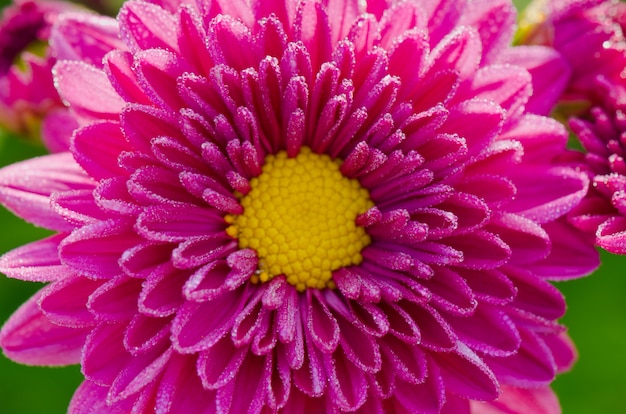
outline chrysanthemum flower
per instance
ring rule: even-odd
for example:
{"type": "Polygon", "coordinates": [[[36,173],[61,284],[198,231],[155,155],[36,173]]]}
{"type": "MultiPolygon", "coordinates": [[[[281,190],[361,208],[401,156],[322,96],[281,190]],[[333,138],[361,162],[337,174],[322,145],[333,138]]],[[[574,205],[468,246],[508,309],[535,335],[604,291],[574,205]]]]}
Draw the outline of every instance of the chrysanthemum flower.
{"type": "MultiPolygon", "coordinates": [[[[76,14],[61,17],[51,39],[59,61],[54,69],[57,88],[79,124],[69,151],[23,162],[0,171],[0,201],[17,214],[58,234],[11,251],[0,259],[0,267],[9,277],[50,283],[13,315],[0,332],[0,344],[9,357],[25,364],[52,365],[80,363],[85,379],[72,400],[70,412],[248,413],[299,412],[421,413],[556,412],[559,405],[548,386],[557,372],[570,366],[575,354],[558,320],[566,310],[562,295],[548,282],[588,274],[598,263],[592,244],[563,219],[587,192],[588,176],[554,160],[565,151],[566,132],[558,122],[524,112],[533,81],[527,71],[509,63],[518,52],[509,48],[515,13],[509,1],[223,1],[193,3],[129,1],[115,21],[76,14]],[[119,23],[119,41],[110,28],[119,23]]],[[[519,51],[534,58],[533,48],[519,51]]]]}
{"type": "Polygon", "coordinates": [[[617,0],[535,0],[528,8],[526,15],[526,29],[522,31],[521,42],[525,44],[539,44],[552,47],[561,54],[571,67],[572,73],[568,80],[566,89],[562,97],[563,101],[577,101],[583,103],[602,101],[603,97],[598,95],[597,77],[601,75],[612,82],[619,82],[623,77],[626,60],[626,40],[624,36],[624,28],[626,24],[626,4],[617,0]]]}
{"type": "Polygon", "coordinates": [[[569,123],[573,132],[586,151],[580,156],[583,168],[587,170],[592,181],[587,197],[570,214],[570,221],[579,228],[595,235],[597,245],[614,254],[626,254],[626,89],[624,84],[614,84],[600,78],[598,84],[598,91],[603,90],[605,94],[604,104],[593,106],[588,113],[580,117],[570,119],[569,123]]]}
{"type": "Polygon", "coordinates": [[[626,3],[609,0],[554,0],[549,2],[535,2],[530,9],[536,11],[543,4],[544,12],[535,26],[531,24],[525,42],[546,44],[562,55],[571,68],[572,74],[567,80],[564,94],[558,99],[563,103],[558,115],[565,119],[585,151],[580,157],[581,167],[587,171],[593,184],[586,198],[570,215],[571,222],[580,228],[595,235],[597,245],[613,253],[626,254],[626,214],[625,201],[626,179],[625,149],[626,115],[626,83],[624,79],[626,63],[626,40],[623,29],[626,25],[626,3]]]}
{"type": "Polygon", "coordinates": [[[59,13],[77,8],[70,3],[58,1],[45,1],[17,0],[4,10],[0,22],[0,126],[11,131],[19,136],[30,139],[39,139],[41,132],[44,143],[53,151],[67,150],[72,130],[76,125],[68,115],[54,86],[51,70],[56,60],[48,51],[46,46],[50,35],[50,31],[59,13]]]}

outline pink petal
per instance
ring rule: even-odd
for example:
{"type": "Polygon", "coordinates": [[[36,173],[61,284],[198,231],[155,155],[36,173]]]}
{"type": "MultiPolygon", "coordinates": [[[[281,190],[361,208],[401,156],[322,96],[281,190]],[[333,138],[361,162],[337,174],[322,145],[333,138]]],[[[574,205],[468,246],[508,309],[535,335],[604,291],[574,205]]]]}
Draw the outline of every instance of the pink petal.
{"type": "Polygon", "coordinates": [[[177,110],[185,106],[178,94],[177,89],[178,78],[184,73],[192,70],[179,56],[171,52],[160,49],[150,49],[134,54],[135,64],[134,68],[140,83],[148,96],[162,108],[170,108],[177,110]]]}
{"type": "Polygon", "coordinates": [[[100,385],[110,386],[118,375],[130,361],[131,355],[124,349],[123,342],[124,325],[120,324],[112,324],[102,323],[93,329],[88,337],[84,347],[81,360],[82,372],[88,380],[93,381],[100,385]]]}
{"type": "Polygon", "coordinates": [[[549,115],[557,100],[561,98],[563,92],[570,78],[571,71],[570,66],[566,60],[555,50],[551,48],[539,46],[525,46],[521,45],[507,50],[498,57],[498,60],[503,63],[507,63],[525,68],[531,74],[533,92],[526,106],[527,112],[543,115],[549,115]]]}
{"type": "Polygon", "coordinates": [[[80,274],[98,279],[103,278],[110,278],[123,274],[122,270],[119,264],[119,260],[125,250],[143,241],[131,231],[127,222],[120,220],[111,219],[99,222],[81,228],[73,233],[64,240],[60,246],[60,256],[63,263],[80,274]],[[98,256],[92,253],[98,251],[98,256]]]}
{"type": "Polygon", "coordinates": [[[532,273],[521,269],[511,268],[504,272],[514,284],[517,290],[517,294],[512,304],[516,307],[530,313],[550,320],[554,320],[563,316],[566,307],[564,298],[560,291],[542,278],[538,277],[532,273]]]}
{"type": "Polygon", "coordinates": [[[172,318],[156,318],[137,313],[129,323],[125,331],[123,341],[124,346],[127,351],[134,355],[147,352],[161,343],[163,343],[163,338],[169,338],[172,318]]]}
{"type": "Polygon", "coordinates": [[[536,223],[523,217],[512,214],[499,214],[495,213],[488,228],[499,236],[510,248],[512,253],[508,263],[515,265],[531,263],[546,258],[550,252],[551,246],[551,241],[548,234],[536,223]]]}
{"type": "Polygon", "coordinates": [[[245,299],[242,295],[242,288],[228,292],[218,298],[202,303],[185,303],[178,312],[172,327],[172,339],[174,346],[179,352],[186,353],[198,352],[214,345],[224,334],[230,330],[235,322],[236,317],[243,305],[245,299]],[[213,316],[208,321],[205,316],[209,314],[213,316]]]}
{"type": "Polygon", "coordinates": [[[599,252],[595,249],[591,240],[593,236],[577,230],[563,218],[547,224],[543,226],[549,235],[552,242],[552,247],[550,255],[545,259],[531,265],[528,267],[534,272],[551,280],[566,280],[591,274],[600,264],[599,252]]]}
{"type": "Polygon", "coordinates": [[[462,343],[458,343],[457,352],[443,353],[433,356],[440,370],[446,389],[454,394],[475,400],[491,400],[497,398],[499,391],[499,384],[494,375],[486,364],[474,353],[462,343]]]}
{"type": "Polygon", "coordinates": [[[173,16],[162,8],[156,5],[145,2],[132,2],[124,4],[120,11],[118,17],[120,28],[120,34],[133,52],[137,52],[143,49],[159,48],[172,51],[176,51],[177,47],[176,43],[175,20],[173,16]]]}
{"type": "Polygon", "coordinates": [[[108,387],[100,386],[86,379],[76,391],[73,396],[68,409],[68,414],[101,414],[105,412],[109,414],[128,414],[130,409],[128,403],[116,404],[111,406],[106,403],[106,399],[108,387]]]}
{"type": "Polygon", "coordinates": [[[113,404],[123,400],[134,394],[138,393],[157,378],[165,368],[173,352],[172,348],[163,346],[149,350],[149,352],[134,356],[116,378],[109,390],[106,401],[110,404],[113,404]]]}
{"type": "Polygon", "coordinates": [[[91,311],[98,317],[110,321],[126,321],[132,318],[137,312],[137,300],[142,288],[142,281],[138,279],[130,278],[124,275],[112,279],[101,286],[89,297],[88,306],[91,311]]]}
{"type": "Polygon", "coordinates": [[[61,234],[27,244],[6,253],[0,257],[0,272],[9,277],[27,281],[40,282],[50,282],[61,279],[68,274],[67,270],[61,263],[59,259],[58,252],[59,245],[65,236],[61,234]]]}
{"type": "Polygon", "coordinates": [[[523,328],[520,328],[522,343],[517,353],[507,357],[500,358],[485,356],[484,360],[501,382],[527,387],[534,387],[547,385],[554,379],[556,372],[556,365],[550,350],[542,339],[536,334],[523,328]]]}
{"type": "Polygon", "coordinates": [[[518,190],[517,198],[507,206],[509,211],[514,212],[539,223],[545,223],[553,220],[568,212],[580,202],[587,192],[588,180],[585,174],[566,167],[554,167],[550,168],[542,167],[526,166],[522,169],[516,170],[513,178],[518,190]]]}
{"type": "Polygon", "coordinates": [[[367,383],[365,373],[346,358],[342,350],[338,350],[330,356],[325,356],[324,360],[326,369],[328,373],[329,391],[329,396],[340,409],[348,411],[354,411],[365,403],[367,396],[367,383]]]}
{"type": "Polygon", "coordinates": [[[54,49],[57,59],[81,61],[97,66],[102,65],[102,60],[105,54],[114,49],[125,49],[124,45],[118,36],[118,25],[115,19],[108,17],[85,13],[64,13],[57,21],[50,36],[50,45],[54,49]]]}
{"type": "Polygon", "coordinates": [[[600,225],[597,232],[597,245],[614,254],[626,254],[626,218],[622,217],[614,217],[600,225]]]}
{"type": "Polygon", "coordinates": [[[41,137],[44,144],[50,152],[55,153],[69,151],[70,145],[70,139],[73,133],[79,126],[76,120],[67,109],[60,109],[47,114],[42,123],[41,137]]]}
{"type": "Polygon", "coordinates": [[[501,54],[512,41],[516,19],[516,11],[513,5],[509,1],[503,0],[488,0],[467,8],[461,19],[460,24],[475,27],[480,37],[483,48],[483,62],[491,62],[501,54]]]}
{"type": "Polygon", "coordinates": [[[501,395],[496,401],[487,403],[471,401],[472,414],[507,414],[522,413],[545,414],[561,414],[561,410],[558,399],[553,391],[548,386],[537,388],[526,389],[509,386],[503,386],[501,395]]]}
{"type": "Polygon", "coordinates": [[[554,119],[528,114],[519,118],[516,123],[506,128],[500,136],[501,140],[514,140],[522,143],[524,150],[524,162],[531,164],[540,164],[552,161],[556,155],[561,153],[565,148],[567,141],[567,132],[562,124],[554,119]]]}
{"type": "Polygon", "coordinates": [[[51,209],[49,197],[52,192],[69,190],[93,188],[93,182],[74,161],[69,153],[61,153],[32,159],[13,164],[0,170],[0,202],[17,215],[37,225],[54,230],[70,230],[74,227],[68,223],[51,209]]]}
{"type": "Polygon", "coordinates": [[[131,149],[122,132],[119,123],[115,122],[101,122],[99,123],[93,123],[76,131],[71,142],[71,150],[76,160],[90,176],[97,180],[113,177],[127,174],[119,165],[117,160],[120,153],[131,149]]]}
{"type": "Polygon", "coordinates": [[[77,328],[90,327],[95,325],[95,316],[88,310],[87,303],[91,294],[103,284],[99,281],[93,281],[83,277],[77,276],[71,276],[64,279],[46,286],[39,301],[39,306],[46,316],[55,324],[72,328],[77,328]]]}
{"type": "Polygon", "coordinates": [[[480,352],[482,354],[497,356],[507,356],[512,354],[518,350],[521,343],[521,340],[515,323],[503,312],[497,307],[490,306],[482,303],[470,317],[447,318],[462,342],[473,350],[480,352]]]}
{"type": "Polygon", "coordinates": [[[265,358],[260,357],[248,352],[245,359],[241,365],[237,376],[229,383],[217,391],[216,402],[218,412],[228,412],[239,413],[260,414],[263,408],[266,390],[266,380],[267,376],[265,358]],[[245,393],[240,391],[245,389],[245,393]]]}
{"type": "Polygon", "coordinates": [[[460,75],[461,79],[466,79],[472,76],[478,68],[480,60],[482,47],[477,32],[472,29],[464,27],[456,29],[450,33],[433,49],[429,59],[432,65],[429,69],[429,73],[435,74],[445,69],[450,69],[454,70],[460,75]]]}
{"type": "Polygon", "coordinates": [[[135,102],[141,104],[150,104],[150,100],[140,86],[136,73],[132,69],[134,59],[132,54],[128,52],[120,50],[116,50],[107,54],[104,58],[103,65],[112,86],[119,95],[128,102],[135,102]]]}
{"type": "Polygon", "coordinates": [[[210,414],[215,413],[215,403],[216,397],[215,392],[203,388],[196,370],[195,362],[196,358],[195,356],[180,355],[175,353],[169,363],[160,381],[156,402],[155,412],[160,413],[191,413],[198,412],[210,414]]]}

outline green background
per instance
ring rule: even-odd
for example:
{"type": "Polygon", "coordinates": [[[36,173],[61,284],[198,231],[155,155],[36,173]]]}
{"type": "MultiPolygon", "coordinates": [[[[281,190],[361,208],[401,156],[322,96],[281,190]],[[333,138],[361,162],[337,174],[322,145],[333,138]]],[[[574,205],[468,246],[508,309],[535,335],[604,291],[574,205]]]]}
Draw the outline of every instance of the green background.
{"type": "MultiPolygon", "coordinates": [[[[560,398],[565,414],[620,414],[626,412],[626,299],[626,258],[602,254],[602,268],[592,276],[578,280],[557,284],[567,297],[568,311],[562,322],[570,328],[570,333],[577,345],[580,358],[572,371],[559,377],[554,385],[560,398]]],[[[0,414],[59,414],[65,412],[74,389],[78,386],[82,378],[78,367],[55,368],[28,367],[15,364],[0,355],[0,414]]],[[[0,253],[45,236],[48,232],[36,228],[0,208],[0,253]]],[[[8,318],[11,313],[34,292],[40,287],[35,284],[22,282],[0,276],[0,323],[8,318]]],[[[0,166],[44,153],[40,147],[6,136],[0,131],[0,166]]],[[[6,4],[8,0],[0,0],[0,5],[6,4]]]]}

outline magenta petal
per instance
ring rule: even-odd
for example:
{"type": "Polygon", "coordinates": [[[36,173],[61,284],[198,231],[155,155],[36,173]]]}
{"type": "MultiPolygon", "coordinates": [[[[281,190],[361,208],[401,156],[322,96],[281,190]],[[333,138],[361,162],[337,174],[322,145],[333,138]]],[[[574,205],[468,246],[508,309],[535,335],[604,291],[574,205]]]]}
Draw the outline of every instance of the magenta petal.
{"type": "Polygon", "coordinates": [[[117,158],[120,153],[131,149],[128,143],[122,133],[119,123],[115,122],[103,122],[91,124],[78,130],[72,138],[72,152],[76,160],[90,176],[97,180],[121,175],[125,175],[125,171],[118,165],[117,158]]]}
{"type": "Polygon", "coordinates": [[[190,67],[183,62],[178,55],[161,49],[149,49],[135,54],[135,72],[137,73],[140,83],[153,102],[157,102],[163,108],[172,108],[177,110],[185,106],[177,91],[178,78],[184,73],[189,71],[190,67]]]}
{"type": "Polygon", "coordinates": [[[549,236],[537,223],[523,217],[512,214],[494,214],[488,228],[499,236],[511,249],[512,255],[508,262],[515,265],[523,265],[543,259],[549,254],[552,246],[549,236]]]}
{"type": "Polygon", "coordinates": [[[89,329],[75,329],[52,324],[39,308],[37,304],[41,294],[36,294],[21,306],[9,319],[4,325],[0,333],[0,344],[6,356],[20,363],[30,365],[59,366],[79,363],[81,356],[81,349],[85,341],[89,329]]]}
{"type": "Polygon", "coordinates": [[[88,309],[87,305],[90,295],[103,283],[100,281],[93,281],[84,277],[76,276],[71,276],[49,285],[42,291],[42,295],[39,301],[40,308],[49,319],[56,324],[73,328],[91,327],[95,325],[95,317],[88,309]]]}
{"type": "Polygon", "coordinates": [[[354,411],[365,403],[367,396],[367,383],[365,373],[346,358],[342,351],[338,350],[331,355],[324,358],[325,365],[328,375],[330,397],[333,398],[334,402],[340,409],[348,411],[354,411]]]}
{"type": "Polygon", "coordinates": [[[539,46],[525,46],[521,45],[510,49],[503,54],[499,59],[501,62],[523,67],[531,74],[532,80],[532,88],[533,92],[526,106],[527,112],[544,115],[548,115],[563,92],[570,77],[571,69],[567,61],[555,50],[551,48],[539,46]]]}
{"type": "Polygon", "coordinates": [[[462,24],[476,27],[483,47],[483,60],[490,63],[502,53],[509,44],[513,36],[513,29],[516,18],[516,12],[514,7],[509,1],[503,0],[491,0],[483,2],[479,7],[470,7],[461,20],[462,24]]]}
{"type": "Polygon", "coordinates": [[[60,245],[60,256],[63,263],[80,274],[94,278],[110,278],[122,274],[122,270],[118,262],[124,251],[140,242],[139,237],[130,232],[124,220],[108,220],[95,223],[84,227],[68,236],[60,245]],[[98,255],[92,255],[94,251],[98,251],[98,255]]]}
{"type": "Polygon", "coordinates": [[[597,242],[599,246],[614,254],[626,254],[626,218],[622,217],[614,217],[605,222],[598,228],[597,235],[597,242]]]}
{"type": "Polygon", "coordinates": [[[6,253],[0,257],[0,271],[7,276],[12,278],[29,281],[44,282],[52,282],[63,278],[67,274],[67,269],[61,264],[58,254],[58,248],[60,243],[66,235],[60,234],[24,245],[6,253]]]}
{"type": "Polygon", "coordinates": [[[520,331],[522,342],[517,354],[502,358],[490,357],[484,357],[485,361],[499,380],[511,384],[527,387],[533,387],[546,385],[554,379],[556,372],[556,365],[553,357],[545,342],[536,334],[520,327],[520,331]]]}
{"type": "Polygon", "coordinates": [[[125,103],[111,86],[104,72],[88,64],[78,61],[61,61],[56,64],[54,69],[55,83],[61,96],[69,106],[73,110],[80,116],[90,120],[105,119],[116,120],[125,103]]]}
{"type": "Polygon", "coordinates": [[[58,191],[93,188],[93,182],[74,161],[69,153],[61,153],[32,159],[11,165],[0,170],[0,202],[7,208],[19,216],[37,225],[54,230],[70,230],[74,227],[66,222],[50,206],[49,197],[52,192],[58,191]]]}
{"type": "Polygon", "coordinates": [[[148,351],[158,345],[164,338],[169,337],[171,325],[171,318],[156,318],[137,313],[129,324],[124,334],[124,346],[127,351],[134,355],[148,351]]]}
{"type": "Polygon", "coordinates": [[[339,343],[340,335],[340,330],[336,319],[329,310],[322,299],[314,292],[310,297],[306,311],[307,319],[307,329],[312,341],[322,352],[327,353],[333,352],[339,343]]]}
{"type": "Polygon", "coordinates": [[[227,293],[213,300],[202,303],[185,303],[178,312],[172,327],[172,340],[176,349],[182,353],[188,353],[197,352],[208,348],[215,344],[221,337],[232,328],[236,317],[245,302],[241,288],[227,293]],[[209,321],[205,315],[212,315],[209,321]]]}
{"type": "Polygon", "coordinates": [[[440,413],[445,400],[445,388],[441,377],[435,364],[431,363],[428,367],[429,374],[425,382],[420,384],[410,384],[403,381],[397,381],[394,398],[383,401],[385,412],[403,414],[416,413],[433,414],[440,413]]]}
{"type": "Polygon", "coordinates": [[[106,398],[108,391],[107,387],[100,386],[86,379],[76,391],[73,396],[68,409],[68,414],[101,414],[105,412],[109,414],[128,414],[130,407],[126,404],[107,405],[106,398]]]}
{"type": "Polygon", "coordinates": [[[112,279],[107,282],[94,291],[90,297],[87,305],[92,312],[98,317],[110,321],[125,321],[131,319],[137,312],[137,299],[142,288],[142,281],[123,275],[112,279]]]}
{"type": "Polygon", "coordinates": [[[135,228],[137,233],[149,240],[154,241],[167,242],[171,243],[203,238],[207,235],[215,235],[224,231],[226,226],[224,219],[214,211],[204,208],[189,206],[185,208],[186,214],[180,215],[180,208],[169,206],[155,206],[146,208],[139,216],[135,228]]]}
{"type": "Polygon", "coordinates": [[[528,99],[532,92],[530,75],[525,71],[518,67],[507,65],[493,65],[480,69],[477,73],[472,85],[469,95],[475,98],[491,100],[498,104],[510,114],[507,115],[521,114],[528,99]]]}
{"type": "Polygon", "coordinates": [[[70,139],[73,133],[79,126],[75,118],[67,110],[63,109],[49,113],[44,119],[41,128],[41,139],[45,146],[53,153],[69,151],[70,145],[70,139]]]}
{"type": "Polygon", "coordinates": [[[588,179],[585,174],[566,167],[554,167],[547,170],[542,167],[524,166],[523,171],[518,171],[513,178],[517,186],[518,192],[516,199],[509,206],[508,210],[540,223],[544,223],[553,220],[566,213],[578,204],[587,193],[588,179]]]}
{"type": "Polygon", "coordinates": [[[512,304],[523,311],[531,313],[547,319],[554,320],[560,318],[565,312],[565,301],[563,295],[553,285],[538,277],[530,272],[519,269],[511,269],[505,272],[505,273],[514,284],[517,290],[517,294],[512,304]]]}
{"type": "Polygon", "coordinates": [[[229,383],[217,391],[216,402],[218,412],[225,412],[259,414],[262,412],[266,390],[266,378],[267,376],[265,358],[259,357],[249,352],[241,365],[237,376],[229,383]]]}
{"type": "Polygon", "coordinates": [[[166,366],[173,352],[172,348],[162,346],[153,349],[146,353],[134,357],[125,367],[116,378],[111,387],[107,396],[107,402],[110,404],[123,400],[129,396],[137,393],[157,378],[166,366]]]}
{"type": "Polygon", "coordinates": [[[66,221],[75,225],[80,226],[93,223],[106,218],[106,213],[98,207],[93,197],[94,191],[90,189],[78,190],[59,192],[52,194],[50,198],[50,202],[55,212],[64,217],[66,221]]]}
{"type": "Polygon", "coordinates": [[[551,280],[565,280],[590,274],[600,265],[600,258],[598,252],[590,241],[594,237],[577,230],[564,219],[554,221],[543,226],[549,235],[552,242],[552,247],[550,255],[545,259],[531,265],[530,269],[539,275],[551,280]]]}
{"type": "Polygon", "coordinates": [[[478,402],[471,401],[472,410],[472,414],[501,414],[522,413],[545,414],[561,414],[561,408],[556,395],[548,386],[528,389],[508,386],[503,386],[500,396],[496,401],[488,403],[478,402]]]}
{"type": "Polygon", "coordinates": [[[560,153],[566,145],[567,141],[567,132],[564,126],[556,120],[529,114],[526,114],[518,119],[516,123],[508,127],[500,137],[502,139],[519,141],[523,144],[524,152],[524,162],[531,164],[539,164],[549,162],[554,159],[555,154],[560,153]]]}
{"type": "Polygon", "coordinates": [[[469,77],[478,69],[482,49],[478,34],[473,29],[467,28],[460,28],[448,34],[433,50],[429,59],[434,63],[429,70],[433,74],[445,69],[451,69],[457,71],[461,78],[465,79],[469,77]]]}
{"type": "Polygon", "coordinates": [[[183,287],[189,276],[189,272],[176,269],[170,265],[166,265],[157,269],[149,275],[144,284],[138,300],[139,310],[144,314],[156,317],[161,317],[168,316],[176,312],[184,302],[183,287]]]}
{"type": "Polygon", "coordinates": [[[160,413],[190,413],[199,412],[209,414],[216,413],[215,408],[215,401],[216,397],[215,392],[203,388],[197,373],[195,365],[196,356],[187,356],[174,353],[165,370],[160,380],[156,403],[155,412],[160,413]]]}
{"type": "Polygon", "coordinates": [[[117,50],[109,53],[104,57],[103,61],[104,69],[108,76],[112,86],[121,97],[131,102],[135,102],[141,104],[150,104],[149,99],[139,85],[136,74],[132,71],[133,57],[129,52],[117,50]]]}
{"type": "Polygon", "coordinates": [[[50,37],[51,47],[55,50],[57,59],[83,61],[95,66],[102,66],[102,60],[105,54],[114,49],[124,48],[122,41],[118,38],[118,23],[110,17],[100,16],[84,13],[68,13],[62,15],[54,27],[50,37]]]}
{"type": "Polygon", "coordinates": [[[498,356],[507,356],[516,352],[521,344],[521,340],[517,329],[514,323],[506,314],[496,307],[492,307],[486,304],[481,304],[470,318],[447,318],[462,342],[473,350],[489,355],[498,356]]]}
{"type": "Polygon", "coordinates": [[[499,393],[499,384],[494,375],[489,368],[477,355],[459,341],[456,352],[444,353],[434,356],[440,369],[441,375],[447,390],[458,395],[474,400],[491,400],[496,398],[499,393]]]}
{"type": "Polygon", "coordinates": [[[544,338],[545,343],[550,349],[555,359],[557,366],[558,372],[562,372],[570,370],[576,361],[578,357],[577,351],[571,339],[565,331],[557,334],[546,335],[544,338]]]}
{"type": "Polygon", "coordinates": [[[203,385],[207,389],[214,390],[222,387],[232,380],[236,376],[241,365],[249,349],[245,347],[235,347],[228,336],[225,336],[212,346],[206,350],[200,352],[197,364],[197,370],[203,385]]]}
{"type": "Polygon", "coordinates": [[[120,11],[118,19],[120,26],[120,33],[126,41],[133,52],[143,49],[156,48],[162,48],[168,50],[177,50],[176,44],[175,21],[173,16],[157,5],[152,4],[145,2],[132,2],[124,5],[120,11]]]}

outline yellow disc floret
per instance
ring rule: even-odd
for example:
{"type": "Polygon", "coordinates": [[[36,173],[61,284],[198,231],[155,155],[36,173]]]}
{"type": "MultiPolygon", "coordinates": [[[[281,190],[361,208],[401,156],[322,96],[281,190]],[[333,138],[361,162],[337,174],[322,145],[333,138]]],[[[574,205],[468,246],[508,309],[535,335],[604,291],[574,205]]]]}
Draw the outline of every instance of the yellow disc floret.
{"type": "Polygon", "coordinates": [[[225,217],[227,223],[231,224],[226,231],[232,238],[238,238],[240,248],[252,248],[258,253],[259,269],[252,279],[254,283],[265,282],[279,275],[285,275],[287,281],[301,291],[310,288],[335,287],[331,279],[333,271],[342,267],[359,264],[362,260],[361,250],[372,241],[364,229],[355,224],[356,217],[373,206],[368,193],[357,180],[346,178],[339,170],[341,162],[326,155],[316,154],[304,146],[296,157],[289,158],[284,151],[266,157],[261,174],[250,181],[251,190],[239,200],[244,210],[241,215],[225,217]]]}

